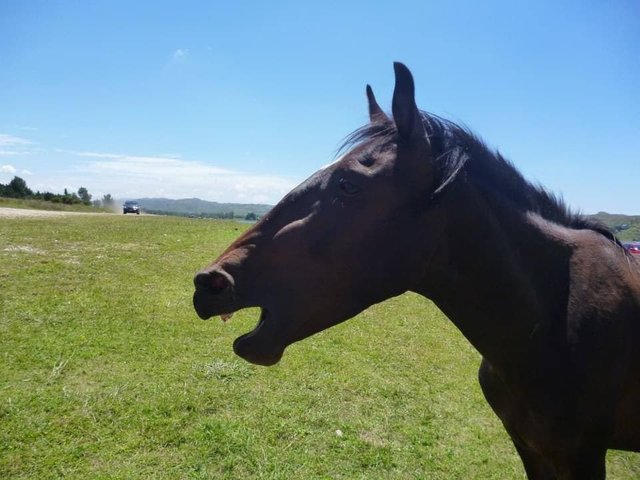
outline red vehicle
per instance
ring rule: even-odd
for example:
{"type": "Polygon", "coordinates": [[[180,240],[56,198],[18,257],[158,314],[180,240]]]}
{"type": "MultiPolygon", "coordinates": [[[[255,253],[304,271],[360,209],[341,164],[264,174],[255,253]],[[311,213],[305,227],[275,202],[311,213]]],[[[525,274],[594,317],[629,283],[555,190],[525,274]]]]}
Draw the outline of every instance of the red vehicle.
{"type": "Polygon", "coordinates": [[[624,243],[623,245],[626,250],[630,253],[634,255],[640,255],[640,242],[635,242],[631,243],[624,243]]]}

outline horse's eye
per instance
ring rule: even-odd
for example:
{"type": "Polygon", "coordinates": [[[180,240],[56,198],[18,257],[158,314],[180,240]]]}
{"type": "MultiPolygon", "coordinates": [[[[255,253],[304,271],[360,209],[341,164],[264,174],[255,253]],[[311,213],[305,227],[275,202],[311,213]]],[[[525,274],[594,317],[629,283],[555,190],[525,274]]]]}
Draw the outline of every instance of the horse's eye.
{"type": "Polygon", "coordinates": [[[371,155],[365,155],[364,157],[359,159],[359,163],[364,166],[366,167],[370,167],[374,164],[375,160],[373,156],[371,155]]]}
{"type": "Polygon", "coordinates": [[[342,192],[348,195],[355,195],[360,192],[360,188],[356,185],[349,181],[344,179],[340,179],[340,188],[342,192]]]}

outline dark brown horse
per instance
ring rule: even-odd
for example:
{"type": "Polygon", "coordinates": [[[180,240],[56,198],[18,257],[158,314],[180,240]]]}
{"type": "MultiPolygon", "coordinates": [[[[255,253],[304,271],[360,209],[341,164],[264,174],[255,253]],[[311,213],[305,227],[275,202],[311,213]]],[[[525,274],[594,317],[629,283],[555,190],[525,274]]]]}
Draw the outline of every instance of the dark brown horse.
{"type": "Polygon", "coordinates": [[[607,230],[584,217],[571,213],[557,198],[526,181],[513,166],[462,127],[416,109],[412,75],[404,65],[397,63],[391,119],[382,111],[368,86],[370,123],[350,136],[347,153],[337,162],[321,170],[287,195],[269,214],[234,242],[219,258],[195,277],[194,307],[202,319],[256,305],[263,309],[256,329],[236,339],[233,351],[250,362],[269,366],[279,361],[288,345],[348,319],[369,306],[409,290],[432,299],[484,357],[478,374],[484,394],[512,438],[530,479],[605,479],[605,455],[608,448],[640,451],[640,267],[607,230]],[[473,253],[464,246],[473,243],[473,253]]]}

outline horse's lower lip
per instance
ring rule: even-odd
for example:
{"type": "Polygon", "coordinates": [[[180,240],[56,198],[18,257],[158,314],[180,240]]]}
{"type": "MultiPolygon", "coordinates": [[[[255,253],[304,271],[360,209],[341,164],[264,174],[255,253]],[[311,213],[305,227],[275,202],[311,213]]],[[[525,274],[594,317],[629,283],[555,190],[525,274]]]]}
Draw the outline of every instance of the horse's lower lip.
{"type": "Polygon", "coordinates": [[[233,348],[235,353],[244,359],[252,363],[265,366],[269,366],[275,364],[281,359],[284,349],[277,341],[276,334],[277,327],[271,313],[267,310],[263,308],[257,325],[253,330],[239,337],[234,341],[233,348]]]}

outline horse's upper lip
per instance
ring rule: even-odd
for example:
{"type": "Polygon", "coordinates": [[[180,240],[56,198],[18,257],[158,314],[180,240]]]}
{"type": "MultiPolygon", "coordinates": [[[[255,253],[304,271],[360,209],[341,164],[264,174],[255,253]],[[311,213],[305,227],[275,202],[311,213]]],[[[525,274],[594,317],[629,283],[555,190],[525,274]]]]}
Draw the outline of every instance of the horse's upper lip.
{"type": "Polygon", "coordinates": [[[193,297],[193,304],[197,314],[201,319],[205,320],[217,315],[234,313],[236,311],[244,307],[235,296],[234,292],[230,289],[219,295],[211,295],[211,293],[203,289],[196,288],[193,297]]]}

